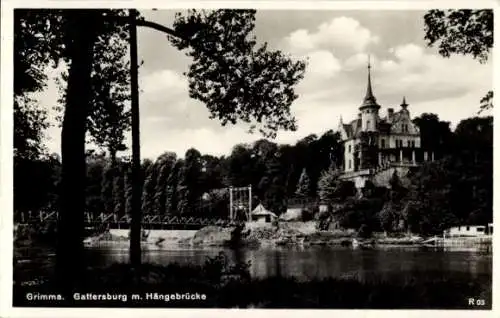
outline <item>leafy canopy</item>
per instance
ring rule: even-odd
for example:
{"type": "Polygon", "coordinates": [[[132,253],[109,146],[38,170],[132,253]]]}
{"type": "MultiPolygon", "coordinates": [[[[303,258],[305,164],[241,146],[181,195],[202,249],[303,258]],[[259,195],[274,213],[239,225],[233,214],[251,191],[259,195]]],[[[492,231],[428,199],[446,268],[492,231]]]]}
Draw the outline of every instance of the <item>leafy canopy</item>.
{"type": "MultiPolygon", "coordinates": [[[[493,10],[489,9],[477,10],[464,9],[456,10],[436,10],[429,10],[424,16],[425,28],[425,39],[430,47],[437,46],[439,54],[446,58],[454,54],[470,55],[481,63],[485,63],[488,60],[490,51],[493,46],[493,10]]],[[[493,108],[493,91],[489,91],[480,101],[480,113],[485,110],[493,108]]]]}
{"type": "Polygon", "coordinates": [[[301,61],[295,61],[280,51],[268,50],[267,43],[257,45],[255,37],[252,33],[255,25],[255,10],[224,10],[206,11],[190,10],[185,14],[177,13],[173,26],[175,31],[180,37],[168,36],[175,47],[186,52],[193,60],[188,72],[189,90],[190,97],[201,101],[207,105],[212,118],[218,118],[223,125],[234,124],[239,120],[250,124],[250,131],[254,131],[257,127],[262,134],[269,137],[275,137],[277,129],[296,130],[297,124],[290,111],[291,104],[298,97],[294,91],[294,86],[303,78],[306,65],[301,61]]]}
{"type": "Polygon", "coordinates": [[[429,46],[437,46],[440,54],[444,57],[448,57],[452,54],[472,55],[474,59],[478,59],[482,63],[486,62],[488,58],[490,50],[493,46],[493,10],[489,9],[481,10],[461,10],[431,10],[424,16],[425,26],[425,39],[429,46]]]}

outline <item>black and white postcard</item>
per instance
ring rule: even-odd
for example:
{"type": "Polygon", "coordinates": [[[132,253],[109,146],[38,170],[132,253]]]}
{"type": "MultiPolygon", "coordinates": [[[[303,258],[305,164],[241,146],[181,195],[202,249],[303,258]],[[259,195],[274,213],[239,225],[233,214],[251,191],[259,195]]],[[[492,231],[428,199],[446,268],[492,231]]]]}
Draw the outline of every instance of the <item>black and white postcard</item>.
{"type": "Polygon", "coordinates": [[[2,317],[84,315],[91,308],[131,315],[168,312],[172,308],[187,310],[218,309],[223,311],[196,311],[197,315],[234,315],[222,310],[238,308],[248,315],[255,309],[287,309],[286,317],[305,314],[297,309],[343,310],[341,315],[367,315],[378,309],[398,309],[402,316],[424,316],[429,308],[446,315],[491,317],[498,304],[493,294],[494,180],[493,160],[494,68],[493,63],[495,2],[469,3],[353,1],[341,2],[231,1],[167,2],[20,2],[2,1],[2,66],[1,143],[2,317]]]}

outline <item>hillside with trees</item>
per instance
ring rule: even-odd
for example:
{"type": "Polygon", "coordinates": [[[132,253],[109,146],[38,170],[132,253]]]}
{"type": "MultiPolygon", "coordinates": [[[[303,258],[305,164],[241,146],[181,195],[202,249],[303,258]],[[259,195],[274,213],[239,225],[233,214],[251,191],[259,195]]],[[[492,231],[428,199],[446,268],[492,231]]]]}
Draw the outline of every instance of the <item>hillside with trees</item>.
{"type": "MultiPolygon", "coordinates": [[[[454,224],[484,224],[492,221],[493,146],[493,117],[476,117],[462,120],[452,133],[448,123],[441,121],[436,114],[423,114],[413,120],[421,128],[423,145],[438,152],[437,160],[423,165],[410,176],[410,184],[404,187],[397,174],[392,175],[389,188],[379,188],[369,182],[359,194],[351,182],[339,181],[339,169],[342,165],[342,149],[337,132],[329,131],[320,136],[310,135],[292,145],[278,144],[262,138],[252,144],[236,144],[228,156],[215,156],[202,153],[191,147],[181,159],[171,152],[165,152],[153,161],[146,159],[142,165],[143,176],[142,203],[143,214],[190,216],[215,218],[227,217],[229,200],[227,188],[253,185],[254,205],[260,203],[277,214],[285,213],[289,201],[298,198],[316,202],[327,202],[330,208],[328,213],[316,216],[321,228],[367,228],[371,231],[401,232],[408,231],[429,235],[437,233],[454,224]]],[[[86,190],[86,210],[92,214],[116,213],[120,216],[130,213],[131,180],[130,175],[130,160],[125,157],[110,158],[105,152],[88,151],[87,155],[86,190]]],[[[37,158],[17,159],[15,163],[15,181],[14,202],[16,211],[57,210],[58,204],[61,164],[58,155],[42,155],[37,158]]]]}

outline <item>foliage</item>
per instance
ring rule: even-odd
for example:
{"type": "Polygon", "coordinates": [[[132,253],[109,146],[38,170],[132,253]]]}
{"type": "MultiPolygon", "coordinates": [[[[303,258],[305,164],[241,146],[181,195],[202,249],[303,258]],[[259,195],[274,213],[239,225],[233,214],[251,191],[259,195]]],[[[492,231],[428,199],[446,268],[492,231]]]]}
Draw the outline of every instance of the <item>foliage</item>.
{"type": "Polygon", "coordinates": [[[220,10],[206,11],[188,10],[187,14],[177,13],[173,24],[175,32],[182,37],[169,37],[172,44],[180,50],[186,50],[186,54],[194,59],[189,69],[188,75],[190,96],[205,103],[211,114],[211,118],[218,118],[223,125],[234,124],[239,120],[251,124],[251,131],[259,125],[259,131],[267,136],[275,136],[278,129],[296,130],[296,121],[290,112],[290,106],[297,97],[293,87],[304,77],[305,63],[301,61],[294,61],[280,51],[269,51],[266,43],[258,46],[252,32],[255,26],[255,10],[220,10]]]}
{"type": "Polygon", "coordinates": [[[43,131],[48,128],[47,115],[45,110],[39,108],[35,100],[26,95],[16,95],[14,98],[14,107],[13,111],[14,123],[13,122],[14,129],[13,134],[14,138],[13,142],[14,152],[14,158],[37,159],[44,151],[44,147],[42,143],[43,135],[43,131]]]}
{"type": "Polygon", "coordinates": [[[179,171],[177,191],[177,201],[178,213],[182,215],[187,215],[194,213],[196,204],[199,203],[202,194],[199,187],[199,176],[201,173],[201,154],[196,149],[192,148],[186,151],[184,163],[179,171]]]}
{"type": "Polygon", "coordinates": [[[318,192],[319,198],[323,201],[327,202],[334,201],[342,201],[349,197],[356,195],[356,190],[353,182],[349,181],[340,180],[339,177],[340,171],[334,168],[335,167],[330,167],[330,169],[323,172],[318,182],[318,192]]]}
{"type": "MultiPolygon", "coordinates": [[[[493,47],[493,9],[487,9],[476,10],[466,9],[442,10],[434,9],[427,12],[424,17],[425,27],[425,36],[424,38],[429,46],[437,46],[439,54],[445,57],[449,57],[454,54],[470,55],[481,63],[485,63],[488,59],[490,55],[490,51],[493,47]]],[[[489,91],[481,100],[480,112],[493,108],[492,96],[493,98],[493,91],[489,91]]]]}
{"type": "Polygon", "coordinates": [[[165,213],[169,215],[174,215],[178,214],[178,204],[177,189],[179,181],[181,171],[184,164],[184,160],[178,160],[174,165],[166,183],[165,198],[165,213]]]}
{"type": "Polygon", "coordinates": [[[480,101],[481,105],[480,106],[479,114],[484,111],[493,108],[493,91],[489,91],[480,101]]]}
{"type": "MultiPolygon", "coordinates": [[[[94,44],[93,59],[91,78],[92,94],[86,128],[90,137],[88,141],[107,150],[114,162],[117,151],[127,150],[124,141],[124,133],[130,129],[130,110],[128,106],[130,98],[130,66],[128,55],[129,36],[126,24],[116,23],[113,19],[117,17],[125,17],[126,10],[101,10],[101,14],[107,17],[94,44]]],[[[54,108],[60,112],[64,110],[68,77],[68,72],[63,72],[57,80],[60,92],[59,105],[54,108]]],[[[65,60],[70,65],[70,60],[66,55],[65,60]]]]}
{"type": "Polygon", "coordinates": [[[485,62],[488,58],[490,50],[493,46],[493,10],[489,9],[479,10],[462,9],[458,10],[430,10],[424,17],[426,34],[424,39],[426,40],[429,46],[437,46],[441,55],[448,58],[452,54],[472,55],[473,57],[481,62],[485,62]]]}
{"type": "Polygon", "coordinates": [[[14,70],[14,126],[14,158],[27,158],[34,159],[42,155],[44,150],[42,144],[43,132],[48,126],[46,110],[40,107],[30,95],[30,93],[41,91],[45,88],[48,77],[46,71],[51,65],[55,66],[53,62],[58,60],[62,49],[61,42],[54,43],[54,35],[61,33],[61,24],[58,23],[61,18],[44,10],[24,10],[16,9],[14,13],[14,70]],[[42,12],[45,18],[39,19],[42,12]],[[56,23],[48,23],[54,20],[56,23]]]}
{"type": "Polygon", "coordinates": [[[450,152],[450,149],[452,141],[452,133],[450,127],[450,122],[441,121],[436,114],[428,113],[424,113],[419,116],[413,119],[413,123],[419,128],[421,137],[421,147],[428,150],[437,151],[441,152],[445,154],[450,152]]]}
{"type": "Polygon", "coordinates": [[[303,169],[300,177],[297,186],[296,194],[303,197],[306,197],[310,195],[310,180],[307,173],[306,169],[303,169]]]}
{"type": "Polygon", "coordinates": [[[45,209],[52,209],[57,207],[58,182],[60,177],[60,158],[54,155],[44,157],[35,159],[29,159],[21,157],[14,161],[14,181],[13,202],[15,211],[25,212],[32,211],[35,213],[40,210],[45,209]]]}
{"type": "Polygon", "coordinates": [[[167,180],[172,172],[173,167],[177,159],[175,153],[167,152],[159,156],[155,164],[156,164],[158,172],[157,180],[155,184],[155,189],[153,199],[154,201],[153,210],[148,212],[155,215],[163,215],[166,213],[165,208],[166,201],[167,180]]]}

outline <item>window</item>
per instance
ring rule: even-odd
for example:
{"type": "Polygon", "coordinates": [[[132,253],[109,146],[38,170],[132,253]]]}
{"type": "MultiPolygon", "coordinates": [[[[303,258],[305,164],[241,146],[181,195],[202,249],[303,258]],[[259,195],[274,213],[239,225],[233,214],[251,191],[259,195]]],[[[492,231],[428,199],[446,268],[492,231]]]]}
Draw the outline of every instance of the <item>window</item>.
{"type": "Polygon", "coordinates": [[[348,167],[350,170],[352,165],[351,164],[351,160],[349,160],[348,163],[348,167]]]}
{"type": "Polygon", "coordinates": [[[407,142],[407,146],[410,147],[411,147],[411,142],[409,139],[407,142]]]}
{"type": "Polygon", "coordinates": [[[484,227],[479,227],[475,229],[477,230],[475,231],[480,232],[484,232],[485,231],[484,227]]]}
{"type": "Polygon", "coordinates": [[[466,231],[469,231],[470,230],[470,226],[467,226],[466,229],[466,231]]]}
{"type": "Polygon", "coordinates": [[[381,148],[385,148],[385,139],[381,139],[381,148]]]}
{"type": "Polygon", "coordinates": [[[370,129],[370,124],[371,124],[370,120],[367,120],[367,129],[370,129]]]}
{"type": "Polygon", "coordinates": [[[351,153],[351,145],[348,145],[348,153],[351,153]]]}

